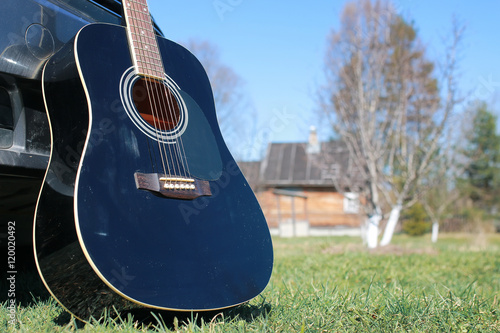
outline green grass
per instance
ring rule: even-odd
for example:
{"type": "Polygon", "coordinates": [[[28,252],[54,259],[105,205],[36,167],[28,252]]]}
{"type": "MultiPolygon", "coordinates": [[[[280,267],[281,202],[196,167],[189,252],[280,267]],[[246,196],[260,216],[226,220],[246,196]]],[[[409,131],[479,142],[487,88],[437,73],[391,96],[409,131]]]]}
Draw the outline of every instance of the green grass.
{"type": "MultiPolygon", "coordinates": [[[[275,265],[271,282],[261,296],[242,306],[223,312],[204,316],[192,314],[182,317],[165,314],[154,314],[141,319],[127,315],[117,316],[112,313],[83,326],[64,313],[57,303],[41,291],[25,298],[17,308],[17,330],[31,332],[69,332],[78,329],[82,332],[257,332],[494,332],[500,332],[500,235],[489,235],[478,237],[471,235],[442,236],[437,245],[430,245],[429,236],[423,238],[395,237],[391,247],[369,252],[354,238],[320,238],[274,239],[275,253],[275,265]]],[[[0,330],[14,331],[7,324],[7,305],[4,301],[0,315],[0,330]]],[[[19,275],[20,283],[35,285],[34,277],[19,275]]]]}

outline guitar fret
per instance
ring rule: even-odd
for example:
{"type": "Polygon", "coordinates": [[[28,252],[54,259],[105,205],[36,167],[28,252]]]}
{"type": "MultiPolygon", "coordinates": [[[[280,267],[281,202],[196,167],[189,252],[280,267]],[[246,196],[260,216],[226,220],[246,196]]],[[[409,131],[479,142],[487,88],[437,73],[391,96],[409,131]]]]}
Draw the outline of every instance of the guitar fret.
{"type": "Polygon", "coordinates": [[[156,62],[161,63],[161,58],[155,53],[147,52],[149,53],[143,52],[140,50],[138,51],[142,53],[140,53],[136,54],[138,55],[142,58],[148,59],[156,62]]]}
{"type": "Polygon", "coordinates": [[[155,45],[156,43],[156,38],[153,36],[148,36],[144,34],[139,33],[131,32],[131,34],[134,40],[138,42],[141,42],[150,44],[155,45]]]}
{"type": "Polygon", "coordinates": [[[155,36],[150,36],[146,35],[146,32],[145,31],[143,32],[144,31],[136,32],[133,31],[131,32],[133,36],[136,36],[140,38],[144,38],[152,40],[156,39],[153,37],[155,36]]]}
{"type": "Polygon", "coordinates": [[[137,40],[146,39],[155,43],[156,43],[156,39],[154,35],[155,34],[148,33],[145,31],[138,30],[140,31],[131,30],[132,37],[134,37],[135,36],[137,40]]]}
{"type": "Polygon", "coordinates": [[[142,45],[142,47],[139,45],[137,45],[133,48],[136,50],[137,54],[144,55],[146,55],[152,58],[154,58],[161,59],[161,58],[155,48],[149,49],[142,45]]]}
{"type": "Polygon", "coordinates": [[[144,54],[148,54],[151,56],[157,56],[155,57],[159,59],[162,57],[160,57],[158,49],[155,43],[151,43],[137,42],[134,48],[137,52],[141,52],[144,54]]]}
{"type": "Polygon", "coordinates": [[[131,25],[130,27],[131,31],[140,32],[149,33],[147,34],[154,35],[154,31],[148,27],[143,26],[131,25]]]}
{"type": "Polygon", "coordinates": [[[137,62],[146,65],[153,66],[157,68],[162,68],[162,67],[161,63],[157,62],[148,61],[148,59],[140,58],[142,59],[138,59],[137,62]]]}
{"type": "Polygon", "coordinates": [[[150,53],[158,55],[159,58],[159,56],[158,49],[154,43],[152,44],[145,43],[141,42],[137,42],[136,46],[135,44],[134,46],[135,50],[140,51],[146,53],[150,53]]]}
{"type": "Polygon", "coordinates": [[[140,67],[140,69],[145,69],[153,71],[162,72],[163,74],[163,70],[162,66],[152,64],[139,60],[138,63],[138,67],[140,67]]]}
{"type": "Polygon", "coordinates": [[[160,67],[158,68],[162,67],[161,61],[160,63],[158,60],[159,59],[148,57],[140,57],[137,61],[145,64],[149,64],[153,66],[160,67]]]}
{"type": "Polygon", "coordinates": [[[157,70],[162,70],[162,66],[156,63],[149,62],[141,59],[142,60],[138,60],[138,65],[144,67],[157,70]]]}
{"type": "Polygon", "coordinates": [[[160,68],[162,67],[160,62],[155,59],[149,58],[139,58],[141,59],[137,59],[137,62],[152,66],[154,66],[158,68],[160,68]],[[154,61],[151,61],[152,60],[154,61]]]}
{"type": "Polygon", "coordinates": [[[142,14],[145,14],[145,11],[142,11],[132,7],[132,8],[129,9],[133,12],[134,12],[142,14]]]}
{"type": "Polygon", "coordinates": [[[137,42],[135,48],[141,50],[148,52],[152,52],[157,53],[157,49],[155,45],[153,44],[141,42],[137,42]]]}
{"type": "Polygon", "coordinates": [[[149,74],[147,75],[154,76],[159,78],[163,78],[163,72],[157,69],[143,68],[142,69],[144,74],[149,74]]]}
{"type": "Polygon", "coordinates": [[[148,24],[150,21],[146,18],[150,18],[149,17],[141,19],[142,18],[135,17],[134,18],[137,22],[141,22],[145,24],[148,24]]]}
{"type": "MultiPolygon", "coordinates": [[[[141,66],[141,62],[139,62],[139,67],[141,67],[141,69],[148,70],[152,72],[158,73],[162,73],[162,71],[160,67],[154,66],[156,67],[146,66],[141,66]]],[[[160,74],[157,76],[161,76],[161,74],[160,74]]]]}
{"type": "Polygon", "coordinates": [[[163,75],[164,72],[162,67],[155,66],[153,69],[151,66],[142,65],[142,64],[140,61],[137,66],[139,72],[142,73],[147,73],[153,76],[155,76],[161,78],[165,75],[163,75]]]}
{"type": "Polygon", "coordinates": [[[139,67],[141,67],[141,69],[146,69],[152,71],[159,72],[163,72],[162,69],[162,67],[160,66],[153,65],[139,61],[138,64],[139,67]]]}
{"type": "Polygon", "coordinates": [[[156,46],[156,39],[148,37],[144,37],[142,38],[136,39],[135,41],[142,46],[148,46],[155,50],[156,46]]]}

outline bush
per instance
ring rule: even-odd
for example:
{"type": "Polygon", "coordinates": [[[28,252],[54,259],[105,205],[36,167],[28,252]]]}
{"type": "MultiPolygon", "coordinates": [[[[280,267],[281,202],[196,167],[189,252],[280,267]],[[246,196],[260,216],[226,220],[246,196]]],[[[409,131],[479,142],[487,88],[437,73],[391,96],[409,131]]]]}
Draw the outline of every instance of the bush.
{"type": "Polygon", "coordinates": [[[431,224],[427,221],[418,221],[408,220],[403,223],[403,231],[407,234],[411,236],[420,236],[425,234],[430,231],[431,227],[431,224]]]}
{"type": "Polygon", "coordinates": [[[421,204],[417,203],[405,211],[402,217],[403,223],[402,230],[406,233],[411,236],[419,236],[423,235],[431,230],[431,224],[425,210],[421,204]]]}

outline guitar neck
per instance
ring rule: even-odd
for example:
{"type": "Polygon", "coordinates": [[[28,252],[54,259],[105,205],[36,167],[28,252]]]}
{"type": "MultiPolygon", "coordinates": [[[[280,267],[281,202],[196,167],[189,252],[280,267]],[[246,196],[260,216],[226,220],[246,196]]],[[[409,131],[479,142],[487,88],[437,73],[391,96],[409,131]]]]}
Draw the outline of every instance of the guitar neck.
{"type": "Polygon", "coordinates": [[[126,23],[130,52],[137,74],[144,76],[162,80],[164,76],[164,69],[156,38],[154,33],[154,29],[148,7],[147,0],[123,0],[124,15],[126,23]]]}

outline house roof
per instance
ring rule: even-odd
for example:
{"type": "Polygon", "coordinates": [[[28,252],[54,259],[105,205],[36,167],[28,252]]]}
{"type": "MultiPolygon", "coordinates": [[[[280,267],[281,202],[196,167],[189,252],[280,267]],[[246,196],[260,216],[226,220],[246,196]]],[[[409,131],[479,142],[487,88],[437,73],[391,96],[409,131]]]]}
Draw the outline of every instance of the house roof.
{"type": "Polygon", "coordinates": [[[359,172],[355,172],[347,147],[340,141],[319,142],[317,147],[307,143],[273,143],[269,144],[266,155],[262,162],[244,162],[239,164],[253,189],[256,185],[267,187],[304,187],[308,186],[321,187],[359,187],[359,172]],[[354,185],[348,179],[353,179],[351,175],[356,175],[357,180],[354,185]]]}

